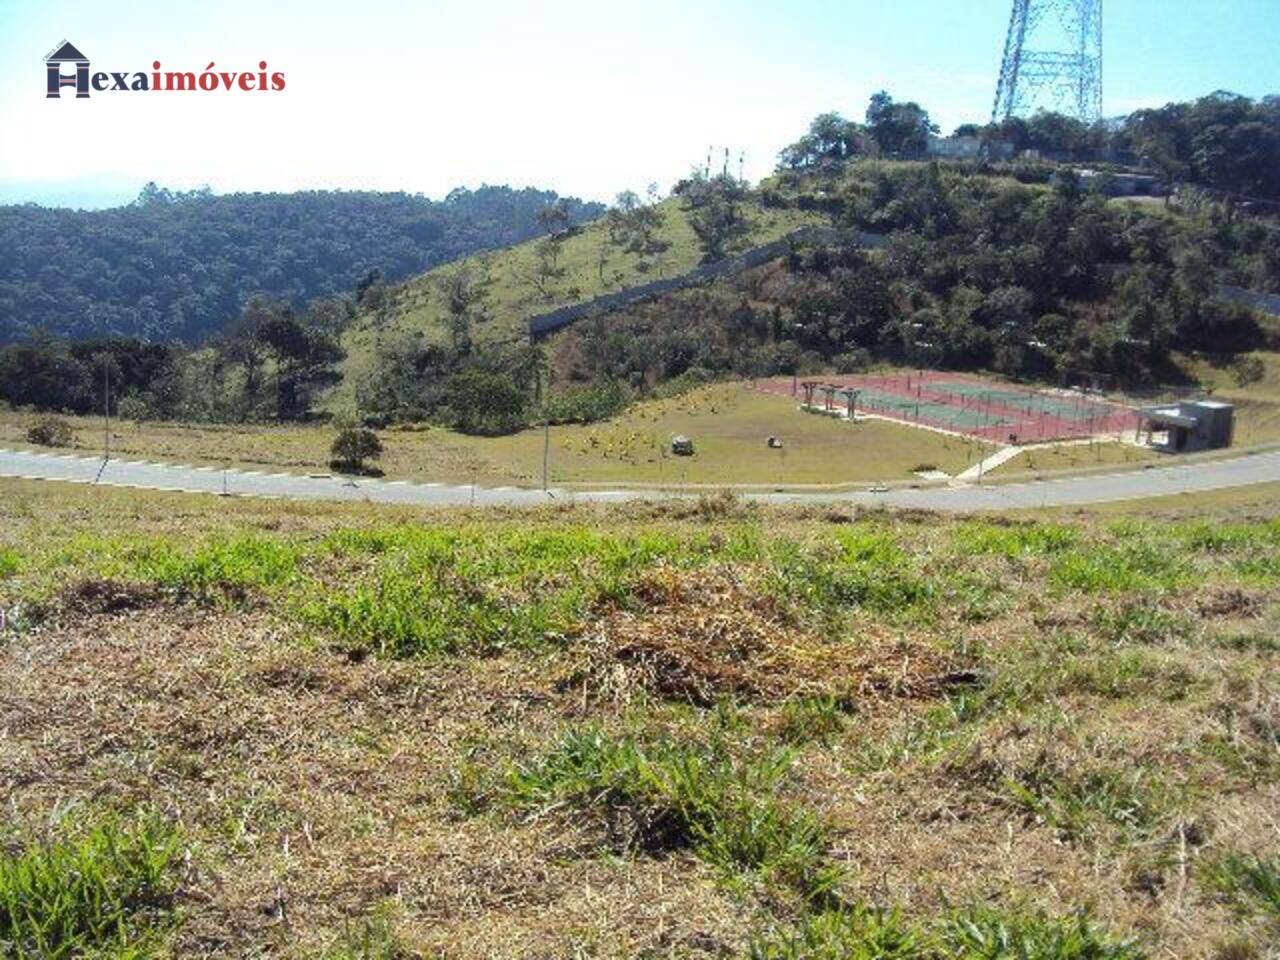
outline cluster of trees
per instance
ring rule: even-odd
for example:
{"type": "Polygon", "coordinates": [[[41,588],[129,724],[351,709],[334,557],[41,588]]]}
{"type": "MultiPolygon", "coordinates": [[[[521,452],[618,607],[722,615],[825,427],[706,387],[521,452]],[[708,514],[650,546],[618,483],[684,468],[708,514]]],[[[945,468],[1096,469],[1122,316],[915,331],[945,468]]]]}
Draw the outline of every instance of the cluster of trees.
{"type": "Polygon", "coordinates": [[[726,172],[713,177],[699,170],[675,187],[673,192],[682,199],[690,226],[697,238],[704,263],[722,260],[737,250],[750,232],[750,224],[746,212],[746,205],[751,195],[749,185],[726,172]]]}
{"type": "Polygon", "coordinates": [[[453,191],[441,203],[402,193],[314,191],[288,194],[235,194],[215,197],[208,189],[174,193],[151,184],[128,207],[99,211],[49,209],[30,204],[0,208],[0,343],[12,342],[38,330],[75,338],[118,335],[193,343],[222,331],[255,292],[294,304],[334,296],[376,268],[391,282],[467,254],[529,240],[543,230],[540,216],[550,209],[570,224],[601,216],[605,207],[538,190],[497,187],[453,191]]]}
{"type": "Polygon", "coordinates": [[[1280,291],[1280,226],[1256,220],[1171,219],[1108,203],[1063,171],[1049,190],[993,181],[935,165],[907,167],[873,165],[850,172],[833,197],[842,223],[891,235],[884,251],[797,249],[787,261],[759,269],[729,285],[687,293],[572,328],[562,340],[554,363],[576,381],[622,382],[637,392],[688,374],[759,376],[830,367],[853,370],[875,358],[931,366],[995,369],[1011,375],[1055,379],[1084,371],[1138,384],[1172,374],[1168,358],[1174,348],[1233,354],[1267,345],[1267,335],[1250,310],[1215,297],[1221,279],[1280,291]]]}
{"type": "Polygon", "coordinates": [[[294,421],[311,417],[318,393],[342,379],[337,366],[344,357],[335,332],[355,310],[351,300],[318,300],[302,313],[282,302],[259,295],[252,298],[226,333],[197,350],[172,342],[164,344],[117,336],[70,340],[43,333],[0,349],[0,399],[12,406],[84,414],[107,409],[114,415],[139,419],[158,418],[221,422],[294,421]]]}
{"type": "Polygon", "coordinates": [[[887,93],[882,91],[873,95],[866,111],[864,124],[847,120],[837,112],[825,113],[815,118],[806,134],[780,152],[780,166],[785,169],[800,170],[834,166],[865,155],[913,158],[923,155],[928,146],[929,137],[940,130],[925,109],[915,102],[897,102],[887,93]]]}
{"type": "MultiPolygon", "coordinates": [[[[962,124],[953,134],[1009,144],[1017,151],[1035,150],[1047,158],[1068,161],[1144,164],[1159,172],[1168,183],[1188,182],[1224,192],[1280,201],[1280,95],[1257,100],[1221,91],[1195,101],[1139,111],[1121,119],[1088,124],[1058,113],[1042,111],[1029,118],[1012,117],[995,124],[962,124]]],[[[915,103],[898,103],[883,91],[872,98],[863,124],[847,120],[838,113],[824,113],[814,120],[806,134],[780,152],[781,169],[808,170],[839,165],[861,156],[920,157],[926,152],[929,136],[939,131],[925,110],[915,103]]]]}

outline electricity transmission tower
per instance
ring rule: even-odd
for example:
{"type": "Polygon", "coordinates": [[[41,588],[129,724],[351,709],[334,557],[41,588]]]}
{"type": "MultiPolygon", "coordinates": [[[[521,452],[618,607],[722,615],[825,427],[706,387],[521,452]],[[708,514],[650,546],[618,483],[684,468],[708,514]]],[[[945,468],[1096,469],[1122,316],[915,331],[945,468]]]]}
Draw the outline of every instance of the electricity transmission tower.
{"type": "Polygon", "coordinates": [[[1102,0],[1014,0],[992,117],[993,123],[1040,108],[1053,109],[1090,124],[1102,118],[1102,0]]]}

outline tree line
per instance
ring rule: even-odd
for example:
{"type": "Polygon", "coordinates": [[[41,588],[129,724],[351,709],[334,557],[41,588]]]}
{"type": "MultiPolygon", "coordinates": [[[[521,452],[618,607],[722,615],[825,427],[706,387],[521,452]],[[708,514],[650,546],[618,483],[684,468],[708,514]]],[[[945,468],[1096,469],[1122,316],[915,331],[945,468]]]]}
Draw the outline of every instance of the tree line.
{"type": "Polygon", "coordinates": [[[573,224],[602,215],[603,205],[559,197],[548,191],[486,186],[476,190],[455,190],[438,203],[404,193],[324,191],[214,195],[207,189],[176,193],[149,183],[132,205],[101,211],[50,209],[31,204],[0,206],[0,345],[39,331],[74,338],[121,336],[195,343],[221,331],[256,293],[294,304],[337,295],[376,268],[393,281],[472,253],[519,243],[540,233],[539,214],[552,205],[573,224]]]}
{"type": "MultiPolygon", "coordinates": [[[[1088,124],[1058,113],[1042,111],[1029,118],[1013,117],[991,124],[963,123],[953,135],[975,137],[988,144],[1005,143],[1018,152],[1033,150],[1048,159],[1071,162],[1115,162],[1148,167],[1170,185],[1185,182],[1220,191],[1280,202],[1280,96],[1269,96],[1256,100],[1222,90],[1197,100],[1137,111],[1123,118],[1088,124]]],[[[816,117],[803,137],[780,152],[780,167],[792,170],[814,170],[869,156],[916,159],[926,155],[930,137],[940,131],[925,108],[914,102],[898,102],[882,91],[872,97],[863,122],[852,121],[833,111],[816,117]]]]}

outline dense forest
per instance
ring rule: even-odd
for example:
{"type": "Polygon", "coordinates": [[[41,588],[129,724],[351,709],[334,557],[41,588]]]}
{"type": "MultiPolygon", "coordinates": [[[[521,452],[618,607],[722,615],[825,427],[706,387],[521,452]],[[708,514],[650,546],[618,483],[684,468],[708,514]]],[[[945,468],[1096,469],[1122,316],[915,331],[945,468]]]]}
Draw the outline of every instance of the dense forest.
{"type": "Polygon", "coordinates": [[[393,281],[467,254],[521,242],[542,232],[539,215],[552,205],[576,223],[603,214],[603,205],[559,198],[549,191],[486,186],[476,190],[455,190],[439,203],[404,193],[314,191],[288,194],[213,194],[207,190],[175,193],[149,184],[132,205],[103,211],[81,211],[25,205],[0,207],[0,343],[12,342],[38,330],[75,338],[118,335],[195,343],[224,329],[255,292],[296,304],[349,291],[374,270],[393,281]]]}

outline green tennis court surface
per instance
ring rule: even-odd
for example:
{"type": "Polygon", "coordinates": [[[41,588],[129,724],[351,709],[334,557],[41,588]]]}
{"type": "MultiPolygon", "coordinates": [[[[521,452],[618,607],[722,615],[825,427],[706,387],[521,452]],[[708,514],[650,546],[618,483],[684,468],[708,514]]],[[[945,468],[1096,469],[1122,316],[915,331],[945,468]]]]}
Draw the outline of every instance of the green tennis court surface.
{"type": "Polygon", "coordinates": [[[1067,420],[1082,421],[1108,415],[1112,412],[1093,404],[1066,398],[1058,398],[1034,392],[992,388],[977,383],[942,381],[926,384],[924,390],[960,397],[978,402],[1003,406],[1035,414],[1048,414],[1067,420]]]}
{"type": "Polygon", "coordinates": [[[1007,419],[984,412],[921,399],[917,400],[868,388],[860,391],[855,405],[873,411],[888,411],[889,415],[911,420],[920,419],[950,427],[973,429],[982,427],[1013,425],[1020,421],[1007,419]]]}

